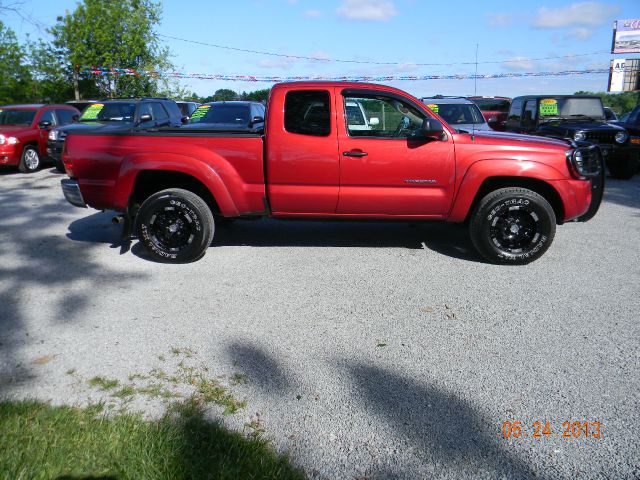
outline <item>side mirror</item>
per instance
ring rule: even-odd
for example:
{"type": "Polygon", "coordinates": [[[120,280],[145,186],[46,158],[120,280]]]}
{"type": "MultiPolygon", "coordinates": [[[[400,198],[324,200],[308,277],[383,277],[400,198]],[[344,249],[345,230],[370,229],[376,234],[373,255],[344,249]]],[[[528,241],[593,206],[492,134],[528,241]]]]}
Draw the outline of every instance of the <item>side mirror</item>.
{"type": "Polygon", "coordinates": [[[190,117],[188,116],[182,116],[181,119],[181,123],[183,124],[187,124],[189,123],[190,117]]]}
{"type": "Polygon", "coordinates": [[[72,120],[72,122],[78,122],[80,117],[80,116],[76,114],[77,115],[73,115],[72,120]]]}
{"type": "Polygon", "coordinates": [[[141,123],[145,122],[153,120],[152,119],[152,115],[150,114],[144,114],[139,117],[139,122],[141,123]]]}
{"type": "Polygon", "coordinates": [[[41,129],[47,129],[51,127],[52,125],[52,123],[48,121],[42,121],[38,123],[38,127],[41,129]]]}
{"type": "Polygon", "coordinates": [[[443,136],[444,130],[443,126],[441,122],[433,118],[427,118],[423,120],[423,122],[419,134],[422,138],[432,138],[440,140],[443,136]]]}
{"type": "Polygon", "coordinates": [[[379,125],[380,122],[378,117],[371,117],[369,120],[369,125],[371,126],[375,126],[379,125]]]}
{"type": "Polygon", "coordinates": [[[498,121],[497,117],[490,117],[487,122],[491,125],[493,124],[497,124],[498,122],[498,121]]]}
{"type": "Polygon", "coordinates": [[[257,123],[263,123],[264,121],[264,117],[260,116],[254,116],[250,123],[250,126],[252,126],[257,123]]]}

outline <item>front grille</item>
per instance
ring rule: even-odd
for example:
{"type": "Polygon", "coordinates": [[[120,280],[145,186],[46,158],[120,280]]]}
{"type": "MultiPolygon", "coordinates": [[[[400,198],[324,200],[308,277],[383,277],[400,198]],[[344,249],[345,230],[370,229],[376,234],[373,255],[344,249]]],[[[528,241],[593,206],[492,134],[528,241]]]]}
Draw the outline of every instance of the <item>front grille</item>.
{"type": "Polygon", "coordinates": [[[586,140],[596,143],[615,143],[615,139],[616,131],[593,131],[591,132],[586,132],[586,140]]]}

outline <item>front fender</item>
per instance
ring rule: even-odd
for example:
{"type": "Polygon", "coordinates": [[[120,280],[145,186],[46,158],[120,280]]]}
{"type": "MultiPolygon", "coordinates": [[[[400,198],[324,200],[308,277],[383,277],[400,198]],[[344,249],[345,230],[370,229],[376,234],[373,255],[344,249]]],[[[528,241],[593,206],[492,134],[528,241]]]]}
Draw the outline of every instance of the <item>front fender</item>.
{"type": "Polygon", "coordinates": [[[130,195],[133,191],[137,175],[141,172],[152,170],[173,171],[191,176],[201,182],[211,193],[215,199],[221,212],[225,216],[237,216],[240,212],[229,190],[219,174],[210,164],[185,155],[170,153],[163,153],[161,162],[149,158],[148,154],[139,154],[133,153],[124,158],[121,166],[119,175],[116,183],[114,203],[118,209],[125,210],[128,204],[130,195]]]}
{"type": "Polygon", "coordinates": [[[448,220],[452,222],[460,222],[464,221],[483,182],[491,177],[518,177],[524,179],[533,179],[543,181],[556,190],[552,182],[556,180],[567,180],[566,176],[558,170],[548,165],[534,161],[506,159],[502,160],[481,160],[474,163],[469,167],[459,182],[458,188],[448,220]]]}

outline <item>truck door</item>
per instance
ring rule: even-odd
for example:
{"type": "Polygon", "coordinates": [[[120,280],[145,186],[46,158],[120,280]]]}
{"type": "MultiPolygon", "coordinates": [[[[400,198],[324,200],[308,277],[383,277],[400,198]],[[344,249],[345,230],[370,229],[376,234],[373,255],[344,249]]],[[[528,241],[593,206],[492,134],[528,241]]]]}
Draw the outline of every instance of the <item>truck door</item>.
{"type": "Polygon", "coordinates": [[[271,209],[274,214],[334,214],[337,207],[340,174],[335,111],[332,100],[333,89],[316,89],[292,90],[274,88],[269,101],[266,141],[266,174],[267,190],[271,209]],[[273,105],[285,106],[278,108],[273,105]]]}
{"type": "Polygon", "coordinates": [[[449,134],[445,140],[419,139],[412,137],[428,114],[422,108],[403,96],[390,92],[362,89],[344,89],[336,98],[336,109],[340,112],[338,126],[338,140],[341,159],[339,204],[337,212],[341,214],[419,216],[435,218],[444,217],[450,209],[452,201],[455,167],[454,144],[449,134]],[[363,106],[366,117],[366,129],[360,123],[351,125],[352,116],[347,113],[354,104],[363,106]]]}

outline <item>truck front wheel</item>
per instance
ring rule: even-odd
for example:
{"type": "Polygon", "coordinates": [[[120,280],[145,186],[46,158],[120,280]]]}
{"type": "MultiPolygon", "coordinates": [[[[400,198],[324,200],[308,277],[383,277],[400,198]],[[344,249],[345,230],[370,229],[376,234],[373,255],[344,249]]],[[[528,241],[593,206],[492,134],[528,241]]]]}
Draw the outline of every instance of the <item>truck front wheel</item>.
{"type": "Polygon", "coordinates": [[[141,205],[136,217],[136,228],[139,240],[144,244],[151,256],[160,261],[168,263],[186,263],[195,261],[201,258],[205,253],[212,240],[214,233],[214,223],[213,216],[206,202],[199,196],[189,191],[181,189],[167,189],[154,194],[147,198],[141,205]]]}
{"type": "Polygon", "coordinates": [[[525,188],[511,187],[496,190],[486,195],[475,208],[470,219],[470,236],[475,247],[484,258],[493,263],[518,265],[530,263],[542,256],[552,243],[555,234],[556,220],[553,209],[543,196],[525,188]]]}

